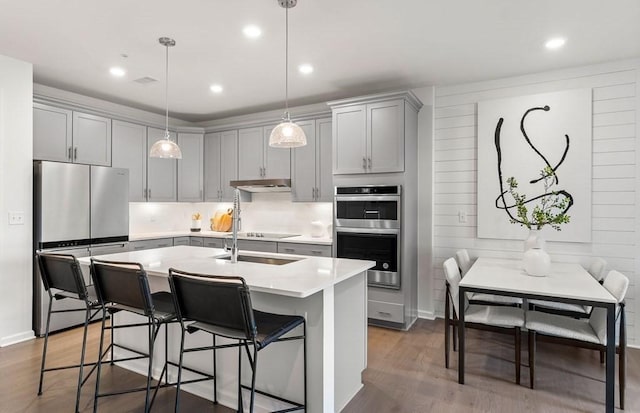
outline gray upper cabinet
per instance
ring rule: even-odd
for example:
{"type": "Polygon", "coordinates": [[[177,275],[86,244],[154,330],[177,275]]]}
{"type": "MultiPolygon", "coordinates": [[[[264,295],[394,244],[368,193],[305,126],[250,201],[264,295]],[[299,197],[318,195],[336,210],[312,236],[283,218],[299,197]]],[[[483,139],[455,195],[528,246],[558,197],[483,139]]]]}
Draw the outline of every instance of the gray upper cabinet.
{"type": "Polygon", "coordinates": [[[72,148],[72,111],[35,103],[33,105],[33,159],[67,162],[72,162],[72,154],[70,148],[72,148]]]}
{"type": "Polygon", "coordinates": [[[334,145],[333,160],[333,174],[351,174],[405,172],[405,117],[407,109],[417,112],[422,105],[411,92],[391,94],[374,96],[367,102],[366,97],[328,103],[333,109],[333,141],[334,145]]]}
{"type": "Polygon", "coordinates": [[[203,157],[203,135],[196,133],[178,133],[178,143],[182,152],[182,159],[177,161],[178,170],[177,180],[178,178],[178,201],[185,202],[199,202],[203,201],[203,192],[204,188],[203,179],[204,174],[203,157]]]}
{"type": "MultiPolygon", "coordinates": [[[[174,159],[148,158],[147,171],[147,201],[169,202],[173,202],[177,201],[177,161],[174,159]]],[[[147,130],[147,148],[146,153],[148,153],[152,145],[158,140],[164,138],[164,130],[148,127],[147,130]]],[[[176,134],[171,131],[171,139],[176,140],[176,134]]]]}
{"type": "Polygon", "coordinates": [[[270,134],[275,125],[272,126],[248,128],[238,130],[238,179],[243,180],[273,178],[282,178],[286,179],[290,178],[291,153],[290,149],[276,148],[269,147],[268,142],[270,134]]]}
{"type": "Polygon", "coordinates": [[[332,123],[331,118],[296,122],[304,131],[307,138],[307,145],[302,147],[292,149],[292,201],[312,202],[316,201],[331,202],[333,189],[332,168],[332,123]]]}
{"type": "Polygon", "coordinates": [[[404,150],[404,100],[400,99],[375,103],[367,105],[367,160],[368,172],[380,173],[387,172],[403,172],[405,155],[404,150]]]}
{"type": "Polygon", "coordinates": [[[112,126],[112,166],[116,167],[129,169],[129,190],[130,194],[129,199],[130,202],[142,202],[146,201],[147,184],[147,160],[148,156],[147,145],[147,127],[145,126],[132,123],[114,120],[112,126]]]}
{"type": "Polygon", "coordinates": [[[111,166],[111,120],[103,117],[67,110],[37,103],[33,104],[33,159],[111,166]]]}
{"type": "Polygon", "coordinates": [[[288,148],[274,148],[269,146],[269,140],[272,130],[278,125],[272,125],[263,128],[264,134],[263,147],[264,145],[264,163],[265,169],[264,178],[281,178],[288,179],[291,175],[291,150],[288,148]]]}
{"type": "Polygon", "coordinates": [[[367,151],[366,138],[366,105],[356,105],[338,108],[333,111],[333,140],[334,144],[333,163],[333,174],[346,174],[365,173],[367,170],[367,162],[366,155],[367,151]]]}
{"type": "Polygon", "coordinates": [[[262,127],[257,127],[253,128],[247,128],[238,130],[238,180],[260,179],[264,177],[263,150],[263,132],[262,127]]]}
{"type": "Polygon", "coordinates": [[[107,166],[111,166],[112,137],[111,132],[111,119],[79,112],[73,112],[73,162],[87,164],[107,166]]]}
{"type": "Polygon", "coordinates": [[[206,134],[204,139],[205,169],[204,181],[205,187],[205,201],[232,201],[233,197],[233,189],[229,184],[230,181],[238,179],[238,130],[232,130],[230,131],[211,133],[206,134]]]}

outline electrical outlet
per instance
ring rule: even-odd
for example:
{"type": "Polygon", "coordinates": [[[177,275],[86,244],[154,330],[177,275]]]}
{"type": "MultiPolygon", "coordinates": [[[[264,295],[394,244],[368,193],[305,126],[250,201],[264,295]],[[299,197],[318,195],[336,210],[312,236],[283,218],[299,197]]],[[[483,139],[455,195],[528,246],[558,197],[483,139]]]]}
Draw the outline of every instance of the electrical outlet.
{"type": "Polygon", "coordinates": [[[458,211],[458,217],[459,223],[467,223],[467,215],[465,211],[458,211]]]}
{"type": "Polygon", "coordinates": [[[24,212],[9,212],[9,225],[24,225],[25,223],[25,216],[24,212]]]}

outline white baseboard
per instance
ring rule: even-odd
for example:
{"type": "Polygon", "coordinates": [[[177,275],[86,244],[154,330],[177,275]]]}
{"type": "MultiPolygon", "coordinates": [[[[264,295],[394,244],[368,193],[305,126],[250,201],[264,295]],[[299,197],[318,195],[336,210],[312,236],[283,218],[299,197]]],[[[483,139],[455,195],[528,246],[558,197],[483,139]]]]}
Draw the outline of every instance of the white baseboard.
{"type": "Polygon", "coordinates": [[[33,339],[35,339],[35,336],[33,330],[28,330],[30,331],[23,332],[9,336],[4,337],[0,338],[0,347],[4,347],[15,344],[33,339]]]}
{"type": "Polygon", "coordinates": [[[431,311],[418,310],[418,318],[430,320],[435,320],[435,313],[431,311]]]}

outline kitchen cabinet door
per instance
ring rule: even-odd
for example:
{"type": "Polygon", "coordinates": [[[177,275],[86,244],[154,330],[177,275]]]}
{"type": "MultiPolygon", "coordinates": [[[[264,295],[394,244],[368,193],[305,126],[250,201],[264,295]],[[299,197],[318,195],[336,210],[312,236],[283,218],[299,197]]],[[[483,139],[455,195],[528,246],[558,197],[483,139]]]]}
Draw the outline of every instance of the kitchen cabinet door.
{"type": "Polygon", "coordinates": [[[228,131],[222,132],[220,144],[220,167],[221,165],[220,179],[221,201],[232,202],[234,195],[234,189],[230,185],[230,181],[238,179],[238,130],[228,131]]]}
{"type": "Polygon", "coordinates": [[[129,171],[129,202],[142,202],[146,201],[147,177],[147,127],[132,123],[114,120],[112,124],[112,167],[127,168],[129,171]]]}
{"type": "Polygon", "coordinates": [[[222,132],[216,132],[214,133],[207,133],[204,137],[204,166],[205,170],[204,177],[204,182],[205,202],[215,202],[220,201],[221,197],[221,151],[221,142],[222,132]]]}
{"type": "Polygon", "coordinates": [[[190,245],[190,238],[192,238],[187,236],[185,237],[174,237],[173,240],[173,246],[185,245],[186,246],[190,245]]]}
{"type": "MultiPolygon", "coordinates": [[[[148,201],[159,202],[175,202],[177,199],[177,161],[174,159],[152,158],[148,157],[147,166],[147,197],[148,201]]],[[[157,140],[164,138],[164,130],[149,127],[147,131],[147,148],[146,153],[148,154],[151,147],[157,140]]],[[[171,131],[171,139],[176,140],[176,134],[171,131]]]]}
{"type": "Polygon", "coordinates": [[[307,145],[305,146],[292,149],[292,184],[291,193],[292,201],[305,202],[311,202],[315,201],[316,189],[316,172],[317,168],[316,163],[316,124],[314,120],[298,122],[296,123],[302,128],[307,138],[307,145]]]}
{"type": "Polygon", "coordinates": [[[203,179],[204,175],[203,156],[203,135],[195,133],[178,133],[178,144],[182,152],[182,159],[177,161],[178,197],[178,202],[199,202],[203,201],[203,179]]]}
{"type": "Polygon", "coordinates": [[[262,179],[264,176],[264,166],[263,161],[264,157],[263,136],[263,127],[257,127],[255,128],[247,128],[238,130],[238,180],[262,179]]]}
{"type": "Polygon", "coordinates": [[[76,163],[107,166],[111,166],[112,139],[111,128],[111,119],[79,112],[73,112],[73,162],[76,163]]]}
{"type": "Polygon", "coordinates": [[[404,100],[398,99],[396,100],[386,101],[367,105],[367,129],[368,161],[368,172],[380,173],[387,172],[404,172],[404,100]]]}
{"type": "Polygon", "coordinates": [[[316,201],[325,202],[333,202],[334,192],[332,165],[333,152],[332,127],[332,118],[325,118],[315,120],[316,126],[315,134],[316,146],[316,201]]]}
{"type": "Polygon", "coordinates": [[[277,253],[277,242],[271,241],[244,240],[238,240],[238,248],[241,252],[244,251],[249,251],[268,252],[277,253]]]}
{"type": "Polygon", "coordinates": [[[37,103],[33,103],[33,159],[66,162],[72,162],[72,111],[49,106],[37,103]]]}
{"type": "Polygon", "coordinates": [[[278,125],[273,125],[264,127],[264,140],[263,147],[265,148],[264,153],[264,171],[263,178],[272,179],[289,179],[291,176],[291,149],[287,148],[275,148],[269,146],[269,140],[271,132],[278,125]]]}
{"type": "Polygon", "coordinates": [[[230,181],[238,179],[238,130],[228,131],[205,134],[204,150],[205,154],[205,201],[232,201],[233,197],[233,188],[229,185],[230,181]]]}
{"type": "Polygon", "coordinates": [[[333,174],[358,174],[367,172],[367,138],[366,134],[367,128],[367,109],[365,104],[335,108],[333,111],[333,146],[334,150],[333,157],[333,174]]]}

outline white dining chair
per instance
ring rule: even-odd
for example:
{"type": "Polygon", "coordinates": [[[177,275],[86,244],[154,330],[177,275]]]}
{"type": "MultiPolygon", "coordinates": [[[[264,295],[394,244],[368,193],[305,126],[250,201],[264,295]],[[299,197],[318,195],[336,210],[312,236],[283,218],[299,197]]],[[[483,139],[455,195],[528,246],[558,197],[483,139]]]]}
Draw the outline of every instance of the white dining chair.
{"type": "MultiPolygon", "coordinates": [[[[594,308],[588,320],[535,311],[527,311],[526,322],[526,327],[529,333],[528,345],[530,372],[530,388],[535,388],[535,373],[536,341],[542,340],[567,345],[596,350],[602,352],[606,350],[606,309],[599,307],[594,308]]],[[[616,312],[616,352],[618,356],[619,385],[620,397],[620,408],[624,409],[625,394],[626,346],[625,305],[624,300],[629,284],[629,279],[618,271],[611,270],[606,277],[603,285],[618,301],[616,312]]]]}
{"type": "MultiPolygon", "coordinates": [[[[471,302],[475,304],[498,305],[517,306],[522,304],[522,299],[518,297],[502,296],[492,294],[480,293],[471,293],[468,297],[471,302]]],[[[456,261],[462,278],[468,272],[472,265],[472,263],[468,251],[465,249],[461,249],[456,252],[456,261]]]]}
{"type": "MultiPolygon", "coordinates": [[[[525,321],[523,309],[516,307],[469,304],[466,298],[464,311],[465,327],[492,331],[514,335],[516,384],[520,384],[520,371],[521,329],[525,321]]],[[[446,281],[445,314],[445,367],[449,368],[450,327],[453,327],[454,345],[457,340],[457,329],[459,322],[458,314],[460,314],[459,303],[459,284],[461,280],[461,276],[458,265],[453,258],[448,258],[443,265],[446,281]]]]}
{"type": "MultiPolygon", "coordinates": [[[[578,304],[554,302],[553,301],[537,300],[528,300],[533,309],[554,314],[563,315],[578,318],[589,318],[593,307],[578,304]]],[[[605,270],[607,263],[604,259],[597,257],[592,260],[592,262],[587,270],[594,279],[603,284],[605,270]]]]}

